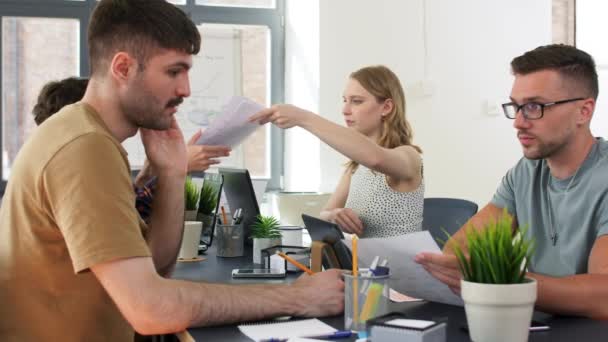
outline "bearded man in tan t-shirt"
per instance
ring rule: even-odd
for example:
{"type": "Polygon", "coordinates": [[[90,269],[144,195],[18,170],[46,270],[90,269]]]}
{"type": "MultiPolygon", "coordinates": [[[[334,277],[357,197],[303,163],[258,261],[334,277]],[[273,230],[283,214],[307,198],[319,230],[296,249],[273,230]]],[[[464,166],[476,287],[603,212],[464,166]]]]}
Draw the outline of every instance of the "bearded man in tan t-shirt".
{"type": "Polygon", "coordinates": [[[188,327],[261,319],[279,315],[312,316],[335,315],[343,310],[343,284],[337,270],[302,277],[291,285],[235,286],[198,283],[167,279],[174,265],[182,236],[184,204],[183,191],[186,172],[187,156],[183,137],[175,119],[176,108],[190,93],[188,72],[192,64],[192,55],[199,52],[201,39],[197,28],[180,9],[162,0],[101,0],[92,14],[88,35],[91,70],[90,82],[81,102],[65,107],[59,115],[37,129],[20,151],[15,161],[0,213],[0,341],[133,341],[133,329],[142,334],[161,334],[181,331],[188,327]],[[145,226],[135,210],[128,161],[120,143],[140,130],[147,157],[159,176],[150,226],[145,226]]]}

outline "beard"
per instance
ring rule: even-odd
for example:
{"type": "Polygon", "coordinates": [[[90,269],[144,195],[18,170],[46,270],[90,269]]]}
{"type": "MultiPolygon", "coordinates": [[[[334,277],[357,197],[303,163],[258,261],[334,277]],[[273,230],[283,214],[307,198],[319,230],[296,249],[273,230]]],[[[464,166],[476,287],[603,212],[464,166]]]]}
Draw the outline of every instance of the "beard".
{"type": "Polygon", "coordinates": [[[172,115],[165,114],[165,110],[171,107],[175,107],[183,102],[183,97],[178,97],[170,100],[166,103],[162,103],[145,85],[146,84],[139,78],[130,88],[125,98],[121,103],[121,108],[127,119],[131,124],[140,128],[159,130],[166,130],[170,128],[172,123],[172,115]]]}
{"type": "Polygon", "coordinates": [[[523,148],[523,152],[524,156],[528,159],[534,160],[545,159],[549,158],[557,154],[565,148],[569,143],[571,138],[567,136],[558,141],[546,142],[539,141],[536,136],[537,144],[533,146],[523,148]]]}

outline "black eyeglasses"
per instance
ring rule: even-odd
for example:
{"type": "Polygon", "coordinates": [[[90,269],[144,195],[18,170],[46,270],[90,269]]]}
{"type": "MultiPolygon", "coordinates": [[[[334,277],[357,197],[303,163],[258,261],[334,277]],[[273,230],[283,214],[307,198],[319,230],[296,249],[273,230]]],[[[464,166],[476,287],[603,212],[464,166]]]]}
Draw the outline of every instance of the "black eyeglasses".
{"type": "Polygon", "coordinates": [[[502,104],[504,114],[507,118],[511,119],[515,119],[517,112],[521,111],[525,119],[530,120],[536,120],[542,118],[544,114],[544,108],[546,107],[582,100],[586,98],[578,97],[580,98],[575,98],[558,101],[547,103],[529,102],[519,105],[517,103],[513,102],[502,104]]]}

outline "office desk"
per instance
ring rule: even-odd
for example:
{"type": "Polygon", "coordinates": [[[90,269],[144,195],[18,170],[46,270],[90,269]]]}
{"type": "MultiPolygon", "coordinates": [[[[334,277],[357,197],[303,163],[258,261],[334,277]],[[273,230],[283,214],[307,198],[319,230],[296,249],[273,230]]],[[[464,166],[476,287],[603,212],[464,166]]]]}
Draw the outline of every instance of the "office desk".
{"type": "MultiPolygon", "coordinates": [[[[231,272],[232,268],[247,267],[252,267],[251,246],[248,246],[246,256],[239,258],[223,258],[215,256],[215,248],[210,248],[205,261],[193,263],[178,263],[173,278],[195,281],[218,282],[237,284],[260,282],[259,280],[231,279],[231,272]]],[[[563,317],[554,317],[548,322],[552,330],[544,332],[534,332],[530,334],[530,342],[602,341],[608,340],[608,322],[598,321],[583,318],[563,317]]],[[[470,341],[468,334],[459,328],[465,323],[464,308],[435,303],[423,302],[411,302],[409,303],[391,303],[391,310],[403,312],[415,319],[431,319],[443,317],[448,317],[448,342],[459,342],[470,341]]],[[[187,329],[191,336],[197,341],[251,341],[245,335],[241,334],[236,325],[227,325],[223,326],[187,329]]],[[[343,329],[344,325],[343,315],[331,317],[321,318],[321,320],[337,329],[343,329]]],[[[286,280],[265,280],[264,283],[282,283],[292,281],[297,277],[289,274],[286,280]]],[[[338,341],[348,341],[347,338],[338,341]]],[[[352,337],[350,341],[356,340],[352,337]]]]}

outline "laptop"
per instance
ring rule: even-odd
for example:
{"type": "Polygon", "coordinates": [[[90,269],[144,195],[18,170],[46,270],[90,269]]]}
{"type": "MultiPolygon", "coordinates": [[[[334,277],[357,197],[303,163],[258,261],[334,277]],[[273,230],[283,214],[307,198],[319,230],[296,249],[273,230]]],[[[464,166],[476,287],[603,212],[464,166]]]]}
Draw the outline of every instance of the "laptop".
{"type": "MultiPolygon", "coordinates": [[[[341,269],[352,269],[352,257],[350,249],[343,243],[344,236],[342,232],[336,224],[311,216],[302,213],[302,220],[313,241],[321,241],[330,245],[333,249],[341,269]]],[[[324,261],[324,267],[328,268],[328,263],[324,261]]]]}

